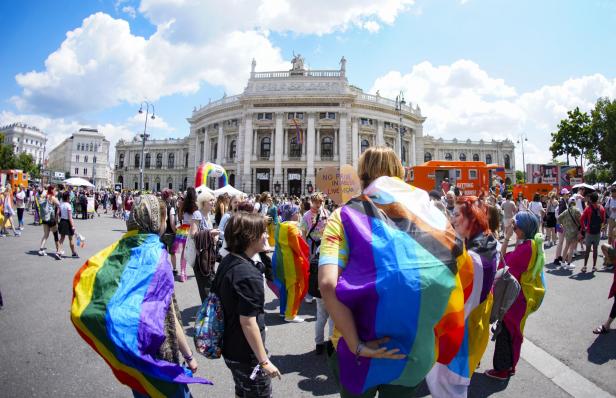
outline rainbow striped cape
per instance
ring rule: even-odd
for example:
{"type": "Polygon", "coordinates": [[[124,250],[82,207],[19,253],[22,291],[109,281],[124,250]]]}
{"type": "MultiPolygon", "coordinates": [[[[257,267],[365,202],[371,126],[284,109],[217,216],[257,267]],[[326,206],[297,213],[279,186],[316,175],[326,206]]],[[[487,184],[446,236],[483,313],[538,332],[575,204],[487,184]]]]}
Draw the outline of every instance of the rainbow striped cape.
{"type": "Polygon", "coordinates": [[[534,239],[526,240],[513,251],[506,254],[505,259],[511,273],[520,282],[521,288],[521,293],[505,315],[503,321],[511,335],[513,350],[513,358],[514,368],[519,360],[525,323],[529,315],[537,310],[540,306],[545,295],[546,287],[543,271],[545,260],[545,254],[543,250],[543,235],[539,233],[535,235],[534,239]]]}
{"type": "Polygon", "coordinates": [[[465,262],[462,241],[456,238],[455,232],[442,212],[431,205],[426,192],[408,185],[398,178],[380,177],[364,190],[363,195],[348,202],[339,212],[348,248],[348,261],[338,281],[336,292],[338,299],[352,311],[358,334],[363,342],[388,336],[391,340],[386,344],[388,348],[397,348],[408,357],[403,360],[361,358],[357,361],[354,353],[336,330],[333,340],[338,354],[341,384],[351,393],[357,394],[380,384],[415,386],[421,382],[433,366],[439,354],[439,344],[446,342],[451,352],[442,353],[444,358],[455,355],[462,341],[464,330],[464,296],[458,270],[465,262]]]}
{"type": "Polygon", "coordinates": [[[157,359],[158,352],[165,339],[164,322],[170,308],[174,287],[171,269],[166,252],[157,235],[129,231],[117,242],[104,249],[86,261],[74,277],[71,319],[78,333],[108,364],[119,381],[135,390],[152,397],[168,397],[181,396],[186,383],[212,384],[207,380],[193,377],[191,372],[177,364],[157,359]]]}
{"type": "MultiPolygon", "coordinates": [[[[493,299],[491,291],[498,262],[499,250],[498,242],[491,236],[477,236],[469,242],[469,250],[463,265],[459,269],[460,279],[464,293],[464,312],[465,320],[463,342],[455,355],[448,363],[440,356],[435,365],[427,376],[426,381],[432,395],[437,398],[442,397],[466,397],[471,377],[480,361],[488,344],[490,327],[489,320],[493,299]]],[[[444,343],[440,345],[441,349],[440,353],[449,352],[453,349],[444,343]]]]}
{"type": "MultiPolygon", "coordinates": [[[[277,288],[280,301],[280,313],[285,315],[286,318],[292,318],[296,316],[299,310],[300,305],[308,290],[309,254],[309,249],[300,231],[296,222],[282,222],[276,227],[275,238],[275,249],[272,260],[273,273],[274,279],[273,283],[277,288]]],[[[275,294],[276,289],[272,289],[275,294]]]]}

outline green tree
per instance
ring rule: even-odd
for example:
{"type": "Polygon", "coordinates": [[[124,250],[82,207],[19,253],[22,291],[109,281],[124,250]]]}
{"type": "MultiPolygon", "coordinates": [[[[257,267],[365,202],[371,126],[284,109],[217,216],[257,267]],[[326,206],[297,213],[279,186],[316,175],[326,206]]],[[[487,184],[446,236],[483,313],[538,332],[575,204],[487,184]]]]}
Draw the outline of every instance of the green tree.
{"type": "Polygon", "coordinates": [[[591,129],[595,138],[595,150],[591,155],[591,160],[597,165],[609,170],[611,174],[609,180],[613,181],[616,177],[616,100],[611,100],[608,98],[599,98],[596,103],[594,108],[591,112],[591,129]]]}
{"type": "Polygon", "coordinates": [[[558,131],[552,133],[552,143],[550,149],[554,158],[565,155],[568,163],[569,159],[569,155],[573,157],[576,165],[578,165],[578,158],[580,159],[579,165],[583,165],[584,157],[588,158],[592,158],[592,152],[596,147],[596,138],[593,137],[594,133],[591,127],[591,117],[585,112],[581,112],[577,106],[573,111],[567,111],[568,119],[562,119],[558,125],[558,131]]]}
{"type": "Polygon", "coordinates": [[[22,170],[30,175],[31,178],[39,178],[39,168],[33,159],[32,155],[22,152],[16,157],[15,162],[15,168],[22,170]]]}
{"type": "Polygon", "coordinates": [[[525,183],[524,172],[520,170],[516,170],[516,183],[520,184],[525,183]]]}
{"type": "Polygon", "coordinates": [[[0,133],[0,169],[11,169],[15,168],[15,157],[12,145],[8,145],[4,143],[4,135],[0,133]]]}

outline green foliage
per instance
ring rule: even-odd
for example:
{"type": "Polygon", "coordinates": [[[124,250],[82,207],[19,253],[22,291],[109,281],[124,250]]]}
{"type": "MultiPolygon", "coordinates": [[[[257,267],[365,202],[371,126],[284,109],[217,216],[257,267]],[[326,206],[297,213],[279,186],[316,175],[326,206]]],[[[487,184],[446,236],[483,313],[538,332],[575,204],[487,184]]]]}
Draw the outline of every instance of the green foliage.
{"type": "Polygon", "coordinates": [[[517,170],[516,171],[516,182],[517,184],[521,184],[525,183],[525,176],[523,171],[517,170]]]}
{"type": "Polygon", "coordinates": [[[616,100],[611,100],[608,98],[599,98],[596,103],[594,108],[591,112],[591,129],[595,139],[595,150],[591,155],[591,161],[598,166],[610,173],[608,180],[612,181],[616,176],[616,100]]]}
{"type": "Polygon", "coordinates": [[[0,156],[0,169],[19,169],[29,174],[31,178],[35,178],[39,176],[39,168],[30,154],[24,153],[20,153],[19,155],[15,155],[12,145],[4,144],[4,136],[0,134],[0,156]]]}
{"type": "Polygon", "coordinates": [[[575,159],[576,166],[578,164],[577,160],[579,157],[582,166],[584,157],[592,159],[592,153],[596,148],[597,139],[595,133],[591,127],[591,117],[585,112],[581,112],[577,106],[573,111],[567,111],[568,118],[561,120],[558,126],[558,131],[552,133],[552,143],[550,149],[554,158],[564,155],[571,156],[575,159]]]}

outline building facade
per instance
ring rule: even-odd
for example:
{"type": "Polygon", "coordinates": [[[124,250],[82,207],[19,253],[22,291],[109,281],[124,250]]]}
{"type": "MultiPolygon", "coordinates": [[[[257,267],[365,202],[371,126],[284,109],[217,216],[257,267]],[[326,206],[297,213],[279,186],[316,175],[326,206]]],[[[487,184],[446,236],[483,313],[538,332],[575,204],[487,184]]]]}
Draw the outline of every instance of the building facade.
{"type": "Polygon", "coordinates": [[[423,154],[422,136],[424,118],[418,106],[407,104],[397,105],[395,101],[366,93],[348,83],[346,75],[346,60],[342,57],[339,70],[305,70],[302,57],[298,55],[293,60],[293,67],[290,71],[256,72],[254,59],[250,78],[243,94],[223,98],[193,111],[189,119],[190,129],[189,162],[193,170],[202,162],[210,161],[221,165],[227,170],[230,184],[245,192],[281,191],[290,194],[299,195],[307,192],[307,187],[314,184],[317,171],[323,167],[350,164],[356,167],[359,156],[369,146],[388,145],[396,151],[406,166],[416,164],[423,154]]]}
{"type": "MultiPolygon", "coordinates": [[[[189,138],[177,139],[147,140],[143,151],[144,185],[144,190],[159,191],[165,188],[178,189],[184,189],[189,186],[193,186],[195,170],[193,166],[189,161],[189,138]]],[[[139,189],[140,173],[142,161],[142,142],[140,136],[136,136],[132,141],[121,140],[116,144],[115,165],[116,183],[121,183],[124,189],[139,189]]]]}
{"type": "Polygon", "coordinates": [[[44,162],[47,138],[46,134],[38,128],[22,123],[15,123],[0,127],[0,131],[4,136],[4,143],[13,146],[15,154],[26,153],[32,156],[36,164],[42,165],[44,162]]]}
{"type": "Polygon", "coordinates": [[[507,185],[515,183],[515,147],[513,142],[509,140],[497,141],[498,140],[485,141],[459,140],[455,138],[452,140],[445,140],[427,135],[423,137],[423,161],[438,160],[471,161],[482,161],[489,165],[493,163],[504,166],[507,180],[505,181],[507,185]]]}
{"type": "Polygon", "coordinates": [[[109,152],[110,142],[96,129],[82,128],[49,152],[47,169],[51,171],[59,171],[64,172],[73,177],[79,177],[90,181],[98,188],[106,188],[113,187],[112,183],[114,179],[113,173],[109,165],[109,152]]]}

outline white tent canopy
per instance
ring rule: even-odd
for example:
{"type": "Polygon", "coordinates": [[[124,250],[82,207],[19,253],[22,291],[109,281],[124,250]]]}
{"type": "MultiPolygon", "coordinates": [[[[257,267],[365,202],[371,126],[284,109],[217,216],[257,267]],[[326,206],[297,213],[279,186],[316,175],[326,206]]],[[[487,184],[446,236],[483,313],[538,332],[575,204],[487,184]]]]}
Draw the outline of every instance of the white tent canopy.
{"type": "Polygon", "coordinates": [[[215,196],[217,197],[225,193],[231,196],[236,195],[245,195],[244,193],[230,185],[231,184],[227,184],[227,185],[214,191],[215,196]]]}
{"type": "Polygon", "coordinates": [[[85,187],[89,187],[93,188],[94,186],[93,184],[86,180],[82,178],[74,177],[67,179],[63,181],[63,183],[70,186],[85,187]]]}
{"type": "Polygon", "coordinates": [[[573,186],[572,189],[584,188],[585,189],[590,190],[594,190],[596,189],[592,186],[586,183],[581,183],[573,186]]]}

